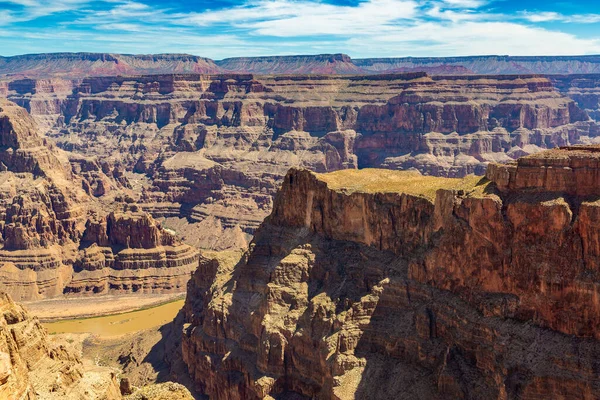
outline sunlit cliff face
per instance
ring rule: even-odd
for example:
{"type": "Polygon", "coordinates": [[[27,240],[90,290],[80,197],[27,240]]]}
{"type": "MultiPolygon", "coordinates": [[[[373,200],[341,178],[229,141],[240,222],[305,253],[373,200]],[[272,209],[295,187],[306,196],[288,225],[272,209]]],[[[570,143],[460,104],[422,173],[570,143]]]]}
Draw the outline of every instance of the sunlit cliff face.
{"type": "MultiPolygon", "coordinates": [[[[596,202],[579,203],[563,189],[547,190],[543,179],[529,182],[527,188],[508,188],[500,181],[511,167],[495,166],[488,169],[488,178],[445,179],[420,176],[414,173],[375,170],[341,171],[323,175],[301,170],[290,170],[275,201],[273,212],[258,231],[248,253],[239,260],[229,257],[203,258],[189,286],[185,311],[187,324],[183,326],[183,357],[200,390],[214,398],[254,398],[289,393],[320,397],[365,398],[374,391],[389,399],[404,395],[427,398],[486,396],[501,398],[524,395],[541,399],[559,393],[593,399],[595,378],[587,372],[598,349],[596,283],[588,271],[594,271],[596,241],[590,228],[594,226],[596,202]],[[576,376],[566,354],[584,349],[589,353],[574,356],[579,362],[576,376]],[[464,370],[476,377],[465,381],[464,370]],[[399,379],[389,380],[390,370],[399,379]]],[[[551,151],[518,162],[543,168],[559,159],[595,161],[596,148],[551,151]]]]}

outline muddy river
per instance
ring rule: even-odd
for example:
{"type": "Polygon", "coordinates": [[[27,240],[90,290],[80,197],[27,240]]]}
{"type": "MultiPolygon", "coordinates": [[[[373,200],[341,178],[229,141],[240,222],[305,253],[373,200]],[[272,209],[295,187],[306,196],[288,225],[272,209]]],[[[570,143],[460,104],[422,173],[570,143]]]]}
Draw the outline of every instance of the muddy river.
{"type": "Polygon", "coordinates": [[[172,321],[184,304],[184,299],[168,303],[146,309],[115,315],[52,322],[43,324],[50,334],[61,333],[90,333],[106,337],[111,337],[134,333],[135,332],[160,326],[172,321]]]}

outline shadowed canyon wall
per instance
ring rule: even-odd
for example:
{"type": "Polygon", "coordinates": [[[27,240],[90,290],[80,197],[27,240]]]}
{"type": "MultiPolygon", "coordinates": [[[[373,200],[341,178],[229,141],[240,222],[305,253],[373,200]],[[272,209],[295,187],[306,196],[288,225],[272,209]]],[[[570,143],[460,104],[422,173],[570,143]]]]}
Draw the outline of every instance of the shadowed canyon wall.
{"type": "Polygon", "coordinates": [[[296,169],[288,172],[271,214],[257,232],[248,252],[239,261],[228,257],[204,258],[189,284],[183,328],[183,358],[199,389],[214,399],[230,399],[303,396],[320,398],[537,399],[592,399],[600,396],[596,359],[600,349],[598,325],[598,249],[596,213],[598,206],[598,146],[551,151],[523,158],[513,165],[490,165],[486,178],[447,179],[422,176],[416,173],[379,170],[343,171],[323,175],[296,169]]]}

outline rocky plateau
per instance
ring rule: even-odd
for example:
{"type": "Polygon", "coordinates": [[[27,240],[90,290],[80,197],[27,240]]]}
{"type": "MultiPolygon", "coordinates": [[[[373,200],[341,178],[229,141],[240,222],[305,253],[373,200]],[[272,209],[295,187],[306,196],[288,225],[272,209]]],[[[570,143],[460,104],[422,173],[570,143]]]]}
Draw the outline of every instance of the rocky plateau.
{"type": "Polygon", "coordinates": [[[354,59],[345,54],[334,54],[252,57],[239,57],[216,60],[185,54],[150,54],[144,55],[97,53],[44,53],[20,55],[9,57],[0,57],[0,78],[16,79],[21,78],[43,79],[60,77],[69,78],[83,78],[97,76],[190,73],[235,73],[274,74],[371,74],[409,72],[425,72],[435,75],[496,75],[541,74],[552,75],[600,73],[600,55],[574,56],[506,56],[498,55],[455,57],[410,57],[354,59]]]}
{"type": "Polygon", "coordinates": [[[600,252],[598,234],[600,171],[598,146],[578,146],[553,150],[522,158],[511,164],[489,164],[485,177],[448,178],[426,177],[416,172],[369,169],[360,171],[346,170],[323,174],[293,168],[286,176],[271,213],[258,230],[248,250],[240,259],[225,256],[203,257],[190,283],[180,327],[183,333],[182,356],[198,389],[213,399],[294,398],[346,399],[591,399],[600,397],[597,360],[600,353],[598,261],[600,252]]]}
{"type": "Polygon", "coordinates": [[[214,73],[222,71],[212,60],[201,57],[183,54],[132,55],[126,54],[92,53],[52,53],[50,54],[31,54],[8,57],[0,57],[0,75],[10,79],[21,78],[52,78],[65,77],[71,79],[83,78],[93,76],[172,73],[214,73]]]}

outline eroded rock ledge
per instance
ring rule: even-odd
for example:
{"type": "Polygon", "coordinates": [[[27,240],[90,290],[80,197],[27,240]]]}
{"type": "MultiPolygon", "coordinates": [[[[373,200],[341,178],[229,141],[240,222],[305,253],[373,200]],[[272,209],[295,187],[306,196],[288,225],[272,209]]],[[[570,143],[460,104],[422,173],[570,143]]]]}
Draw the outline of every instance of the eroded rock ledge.
{"type": "Polygon", "coordinates": [[[269,221],[272,225],[304,228],[329,239],[357,242],[406,257],[410,265],[409,278],[450,290],[479,305],[480,297],[493,293],[514,295],[518,301],[500,314],[526,319],[565,333],[600,338],[600,303],[596,302],[600,291],[598,282],[600,267],[599,260],[600,194],[598,190],[600,146],[574,146],[522,158],[514,165],[491,164],[485,179],[470,177],[458,180],[423,177],[409,173],[371,170],[355,172],[346,171],[323,175],[294,170],[289,173],[269,221]]]}
{"type": "Polygon", "coordinates": [[[515,191],[563,193],[567,195],[578,196],[600,196],[600,146],[572,146],[561,148],[522,158],[515,162],[504,165],[498,164],[491,164],[486,173],[486,177],[494,182],[500,191],[507,192],[515,191]]]}
{"type": "Polygon", "coordinates": [[[178,241],[174,236],[133,202],[128,182],[120,169],[100,162],[93,158],[77,157],[55,148],[38,135],[36,123],[25,110],[5,100],[0,100],[0,282],[2,289],[18,300],[31,300],[57,296],[65,293],[152,292],[183,292],[191,271],[197,266],[198,254],[195,249],[178,241]]]}
{"type": "Polygon", "coordinates": [[[116,400],[121,399],[116,375],[107,368],[98,368],[93,372],[85,371],[80,356],[74,350],[52,342],[38,320],[11,299],[6,293],[0,292],[0,399],[74,399],[78,398],[116,400]]]}
{"type": "Polygon", "coordinates": [[[479,399],[544,398],[589,399],[600,397],[600,386],[595,361],[600,353],[600,318],[598,274],[600,267],[600,198],[586,191],[547,190],[543,179],[524,188],[504,184],[498,171],[515,169],[510,176],[533,176],[532,165],[537,163],[539,177],[557,158],[573,160],[559,168],[569,171],[583,153],[585,162],[593,162],[597,148],[567,148],[520,160],[515,166],[490,166],[487,178],[446,179],[421,176],[415,173],[376,170],[344,171],[321,175],[304,170],[290,170],[275,201],[273,212],[260,227],[249,250],[238,263],[232,259],[203,259],[188,287],[183,336],[183,357],[200,390],[216,399],[260,398],[294,393],[316,398],[466,398],[479,399]]]}

